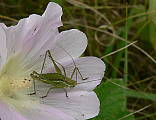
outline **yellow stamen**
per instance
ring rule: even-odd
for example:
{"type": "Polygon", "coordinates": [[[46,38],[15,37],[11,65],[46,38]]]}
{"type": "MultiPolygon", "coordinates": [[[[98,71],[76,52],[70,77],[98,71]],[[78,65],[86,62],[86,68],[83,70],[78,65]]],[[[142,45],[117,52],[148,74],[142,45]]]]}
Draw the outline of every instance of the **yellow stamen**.
{"type": "Polygon", "coordinates": [[[10,84],[10,87],[14,89],[24,89],[22,88],[26,89],[24,88],[30,88],[32,83],[30,80],[24,79],[13,79],[10,84]]]}

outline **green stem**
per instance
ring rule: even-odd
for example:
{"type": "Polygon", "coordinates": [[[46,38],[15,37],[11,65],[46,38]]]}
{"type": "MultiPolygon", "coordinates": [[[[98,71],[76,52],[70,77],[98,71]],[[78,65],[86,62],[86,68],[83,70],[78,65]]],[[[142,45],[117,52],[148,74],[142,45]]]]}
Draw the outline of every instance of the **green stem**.
{"type": "MultiPolygon", "coordinates": [[[[128,48],[126,48],[125,51],[125,56],[124,69],[124,76],[125,86],[127,84],[128,78],[128,48]]],[[[128,12],[127,3],[126,5],[126,18],[125,31],[125,40],[129,39],[128,38],[128,29],[127,18],[128,14],[127,16],[128,12]]],[[[127,44],[128,43],[125,43],[125,47],[127,44]]]]}

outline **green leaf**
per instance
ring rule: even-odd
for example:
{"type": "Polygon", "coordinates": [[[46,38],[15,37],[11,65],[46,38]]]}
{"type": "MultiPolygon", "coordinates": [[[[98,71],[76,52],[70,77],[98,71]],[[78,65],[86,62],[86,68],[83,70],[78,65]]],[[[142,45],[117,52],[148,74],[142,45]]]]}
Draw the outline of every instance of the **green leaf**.
{"type": "Polygon", "coordinates": [[[149,100],[156,101],[156,94],[148,93],[140,91],[137,91],[129,89],[130,90],[127,90],[125,91],[127,96],[129,97],[136,98],[145,99],[149,100]]]}
{"type": "MultiPolygon", "coordinates": [[[[100,112],[98,116],[90,120],[117,120],[129,114],[130,114],[127,109],[126,106],[126,98],[125,89],[121,88],[120,85],[123,86],[124,86],[124,81],[122,80],[118,80],[112,79],[114,80],[108,80],[105,82],[104,82],[99,86],[95,90],[98,96],[101,103],[100,106],[100,112]]],[[[134,116],[130,116],[123,119],[121,120],[134,120],[134,116]]]]}

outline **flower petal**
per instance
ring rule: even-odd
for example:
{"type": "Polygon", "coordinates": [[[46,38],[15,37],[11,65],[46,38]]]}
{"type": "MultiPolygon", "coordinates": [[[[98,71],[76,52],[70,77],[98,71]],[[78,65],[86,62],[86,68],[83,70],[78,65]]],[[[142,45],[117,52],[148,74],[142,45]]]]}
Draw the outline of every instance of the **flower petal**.
{"type": "Polygon", "coordinates": [[[35,28],[37,32],[35,36],[31,39],[35,42],[28,42],[31,44],[27,44],[26,42],[25,46],[27,46],[26,49],[31,46],[31,51],[28,51],[29,55],[27,55],[28,60],[26,59],[24,63],[26,67],[27,63],[34,65],[33,68],[34,70],[39,69],[34,67],[38,66],[40,67],[42,67],[37,64],[40,64],[43,59],[39,56],[45,54],[45,52],[49,49],[51,49],[54,45],[56,35],[59,34],[57,26],[58,27],[62,25],[61,19],[62,13],[62,8],[57,4],[53,2],[50,2],[47,7],[47,8],[42,16],[43,18],[41,19],[43,19],[40,26],[39,25],[35,28]]]}
{"type": "Polygon", "coordinates": [[[34,48],[39,48],[35,46],[42,45],[50,38],[54,39],[54,35],[57,35],[58,31],[56,32],[57,28],[62,25],[61,21],[62,11],[61,7],[55,3],[50,2],[47,7],[47,8],[42,16],[34,14],[29,16],[28,18],[21,19],[17,25],[16,26],[12,26],[7,29],[7,33],[8,47],[6,48],[11,48],[11,51],[16,52],[21,49],[25,51],[26,50],[30,52],[30,50],[34,48]]]}
{"type": "MultiPolygon", "coordinates": [[[[76,66],[77,66],[80,72],[80,73],[79,75],[79,72],[77,76],[77,81],[78,85],[75,87],[73,88],[76,90],[87,90],[91,91],[98,85],[99,85],[104,75],[105,67],[105,66],[104,62],[100,59],[96,57],[82,57],[75,59],[76,66]],[[82,80],[81,76],[80,75],[81,74],[83,77],[83,78],[87,78],[86,80],[82,80]]],[[[75,67],[73,62],[70,62],[69,64],[65,66],[66,72],[67,72],[67,76],[69,76],[70,77],[73,71],[73,70],[75,67]]],[[[76,73],[73,77],[73,80],[76,80],[76,73]]]]}
{"type": "Polygon", "coordinates": [[[2,68],[3,64],[5,64],[7,56],[6,42],[6,35],[4,29],[5,25],[4,24],[0,24],[0,70],[2,68]]]}
{"type": "MultiPolygon", "coordinates": [[[[50,2],[47,7],[47,8],[42,16],[40,21],[42,22],[37,24],[39,25],[35,25],[35,29],[36,33],[34,37],[35,38],[32,38],[34,42],[29,45],[30,44],[26,45],[29,47],[32,46],[33,52],[33,54],[31,50],[31,54],[34,55],[30,57],[35,58],[33,57],[38,56],[44,53],[45,53],[46,50],[51,49],[54,44],[55,36],[57,36],[58,33],[59,35],[58,29],[62,24],[61,20],[62,12],[62,8],[57,4],[53,2],[50,2]]],[[[36,24],[36,22],[33,23],[36,24]]],[[[30,25],[33,26],[34,26],[34,25],[30,25]]],[[[31,18],[30,19],[31,21],[31,18]]]]}
{"type": "Polygon", "coordinates": [[[61,111],[50,106],[45,105],[41,104],[31,104],[30,106],[28,105],[29,106],[18,107],[18,108],[22,115],[26,117],[29,120],[75,120],[75,119],[61,111]]]}
{"type": "Polygon", "coordinates": [[[58,63],[59,62],[66,62],[70,60],[71,60],[71,55],[73,58],[78,57],[84,52],[87,46],[87,39],[86,35],[82,32],[78,30],[74,29],[72,29],[70,30],[61,32],[57,37],[56,40],[55,46],[51,51],[52,55],[58,63]]]}
{"type": "Polygon", "coordinates": [[[51,94],[47,95],[49,96],[45,98],[41,101],[45,104],[47,104],[57,108],[62,111],[63,111],[68,114],[72,116],[77,120],[83,120],[95,117],[99,112],[99,108],[100,104],[98,99],[95,93],[93,92],[82,91],[72,92],[68,92],[68,98],[66,97],[64,92],[60,92],[52,91],[51,94]]]}
{"type": "Polygon", "coordinates": [[[0,120],[27,120],[29,119],[25,119],[20,113],[15,110],[16,109],[11,108],[11,106],[9,106],[6,104],[4,104],[1,100],[0,102],[0,120]]]}
{"type": "MultiPolygon", "coordinates": [[[[105,66],[104,62],[100,59],[96,57],[79,57],[81,58],[76,58],[74,61],[80,72],[80,74],[78,72],[77,77],[77,82],[79,84],[72,89],[76,90],[87,90],[91,91],[99,84],[100,84],[101,81],[104,75],[105,67],[105,66]],[[81,76],[80,75],[81,74],[83,78],[87,78],[86,80],[82,80],[81,76]]],[[[66,70],[67,77],[71,78],[71,76],[74,70],[75,66],[73,62],[73,60],[72,62],[71,60],[66,63],[62,64],[65,68],[65,72],[66,70]]],[[[46,73],[51,73],[56,71],[53,70],[54,68],[50,66],[46,71],[46,73]]],[[[75,80],[76,80],[76,73],[74,73],[74,75],[72,79],[75,80]]]]}
{"type": "MultiPolygon", "coordinates": [[[[52,55],[55,60],[63,65],[67,63],[72,65],[67,71],[69,71],[69,75],[73,70],[72,69],[74,66],[73,67],[72,57],[75,58],[79,57],[85,50],[85,49],[87,45],[87,38],[85,34],[78,30],[73,29],[71,30],[70,30],[62,32],[57,36],[55,46],[51,51],[51,53],[52,55]],[[68,62],[69,60],[70,62],[70,63],[68,62]]],[[[47,62],[49,62],[48,68],[43,70],[45,73],[50,72],[54,72],[54,67],[51,60],[47,62]]],[[[39,82],[37,89],[38,87],[40,91],[42,87],[44,90],[47,86],[46,85],[41,83],[41,85],[39,82]]],[[[96,85],[93,86],[95,86],[98,84],[92,83],[96,85]]],[[[36,64],[35,62],[34,64],[36,64]]],[[[102,72],[101,74],[103,74],[102,72]]],[[[41,70],[41,67],[40,68],[41,70]]]]}
{"type": "MultiPolygon", "coordinates": [[[[32,40],[31,38],[35,35],[37,28],[39,28],[38,25],[40,25],[43,20],[43,18],[41,16],[37,15],[33,15],[29,16],[29,18],[25,18],[19,21],[19,23],[15,26],[13,26],[6,28],[7,40],[7,46],[8,52],[8,56],[12,56],[11,55],[20,51],[23,50],[24,46],[26,49],[27,44],[28,44],[33,41],[32,40]]],[[[32,46],[28,47],[31,48],[31,47],[32,46]]]]}
{"type": "Polygon", "coordinates": [[[6,27],[7,45],[8,52],[8,56],[19,53],[22,55],[23,59],[22,61],[23,65],[20,65],[24,67],[23,69],[29,69],[34,65],[35,65],[34,68],[44,60],[41,57],[40,59],[40,55],[44,54],[46,50],[51,49],[54,44],[55,36],[57,36],[58,33],[59,35],[58,28],[58,27],[62,25],[61,20],[62,13],[62,9],[58,4],[51,2],[50,2],[47,7],[47,8],[42,16],[34,14],[29,16],[28,18],[25,18],[19,21],[19,22],[16,26],[6,27]]]}
{"type": "Polygon", "coordinates": [[[57,27],[62,26],[61,17],[63,13],[62,14],[62,10],[61,6],[60,6],[54,2],[49,2],[48,6],[47,7],[47,8],[42,16],[45,17],[47,22],[51,21],[52,23],[53,21],[53,26],[57,27]]]}

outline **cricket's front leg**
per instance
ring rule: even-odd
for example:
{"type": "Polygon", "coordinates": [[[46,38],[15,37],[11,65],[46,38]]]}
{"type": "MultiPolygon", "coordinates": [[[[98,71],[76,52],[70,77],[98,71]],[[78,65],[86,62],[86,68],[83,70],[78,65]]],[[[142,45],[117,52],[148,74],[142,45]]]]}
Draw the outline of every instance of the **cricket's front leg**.
{"type": "MultiPolygon", "coordinates": [[[[33,86],[34,92],[27,94],[28,95],[35,95],[36,93],[35,80],[33,80],[33,86]]],[[[26,78],[25,80],[27,80],[26,78]]],[[[29,79],[29,81],[30,81],[30,80],[29,79]]]]}
{"type": "Polygon", "coordinates": [[[42,98],[44,98],[48,96],[48,95],[52,88],[53,90],[54,88],[55,87],[50,87],[44,96],[39,97],[42,98]]]}
{"type": "Polygon", "coordinates": [[[69,98],[68,95],[67,90],[64,88],[63,88],[65,92],[67,98],[69,98]]]}
{"type": "MultiPolygon", "coordinates": [[[[48,96],[48,95],[52,88],[53,90],[54,88],[55,87],[50,87],[45,95],[40,97],[40,98],[44,98],[48,96]]],[[[69,98],[68,95],[67,91],[64,87],[63,89],[65,92],[66,97],[69,98]]]]}
{"type": "Polygon", "coordinates": [[[35,95],[37,93],[35,92],[33,92],[28,94],[26,95],[35,95]]]}

